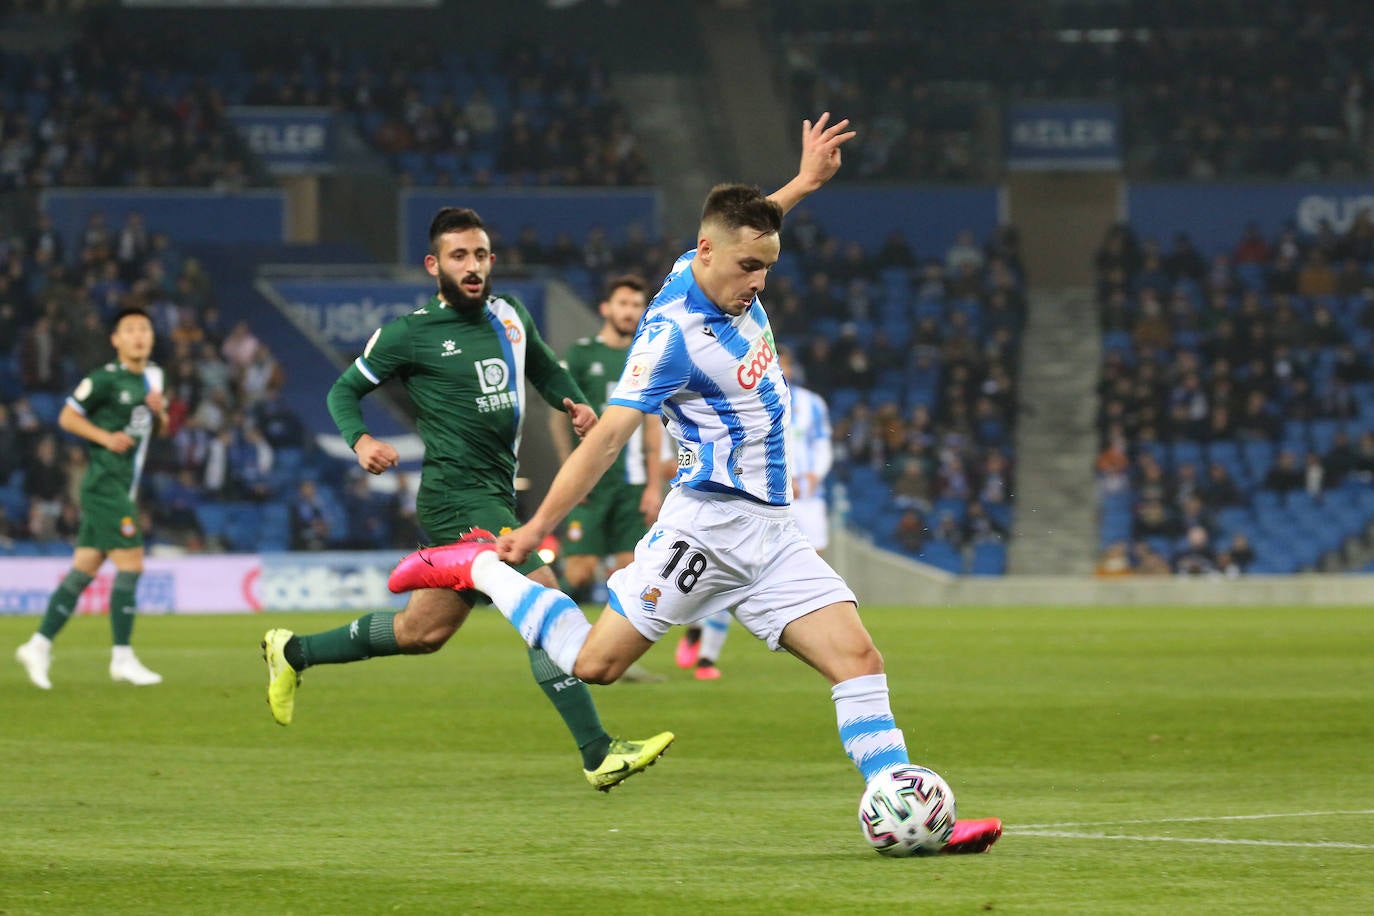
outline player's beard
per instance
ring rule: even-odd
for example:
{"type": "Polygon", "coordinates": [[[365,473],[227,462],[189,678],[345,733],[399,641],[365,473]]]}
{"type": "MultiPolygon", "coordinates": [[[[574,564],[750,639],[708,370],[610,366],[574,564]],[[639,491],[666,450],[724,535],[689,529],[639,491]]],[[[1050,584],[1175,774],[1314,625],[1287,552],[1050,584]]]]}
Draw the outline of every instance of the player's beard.
{"type": "Polygon", "coordinates": [[[438,277],[438,284],[440,295],[449,305],[459,311],[472,312],[481,310],[490,294],[491,282],[489,276],[483,279],[482,289],[479,295],[475,297],[469,295],[462,287],[459,282],[446,274],[441,272],[438,277]]]}

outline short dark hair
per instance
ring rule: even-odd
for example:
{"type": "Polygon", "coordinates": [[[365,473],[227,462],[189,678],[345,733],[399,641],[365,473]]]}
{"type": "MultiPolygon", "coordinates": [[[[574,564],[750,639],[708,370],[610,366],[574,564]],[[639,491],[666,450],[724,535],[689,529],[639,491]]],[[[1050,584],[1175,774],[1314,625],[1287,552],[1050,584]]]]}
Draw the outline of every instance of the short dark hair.
{"type": "Polygon", "coordinates": [[[149,312],[145,309],[138,306],[126,306],[119,309],[111,318],[109,324],[109,329],[112,334],[116,331],[124,318],[132,316],[140,316],[146,319],[151,323],[151,318],[149,312]]]}
{"type": "Polygon", "coordinates": [[[606,285],[603,301],[609,300],[619,288],[628,288],[638,293],[644,293],[646,289],[646,283],[640,276],[633,274],[625,274],[612,278],[606,285]]]}
{"type": "Polygon", "coordinates": [[[478,214],[470,208],[444,207],[437,212],[431,222],[429,230],[429,237],[431,253],[437,253],[437,241],[442,235],[453,232],[460,232],[472,229],[484,229],[484,223],[478,214]]]}
{"type": "Polygon", "coordinates": [[[711,189],[704,203],[701,220],[703,224],[714,222],[732,230],[746,227],[757,231],[762,235],[781,232],[783,212],[780,206],[765,195],[759,187],[739,184],[720,184],[711,189]]]}

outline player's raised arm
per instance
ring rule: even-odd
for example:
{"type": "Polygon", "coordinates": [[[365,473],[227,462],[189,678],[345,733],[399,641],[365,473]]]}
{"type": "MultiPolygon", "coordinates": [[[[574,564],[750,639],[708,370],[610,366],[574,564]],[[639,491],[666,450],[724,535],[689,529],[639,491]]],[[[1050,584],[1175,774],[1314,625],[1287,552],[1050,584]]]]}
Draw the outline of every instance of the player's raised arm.
{"type": "Polygon", "coordinates": [[[797,175],[792,180],[769,196],[787,213],[808,195],[818,189],[837,172],[841,164],[840,147],[854,137],[858,132],[846,129],[850,123],[847,118],[829,125],[830,113],[825,111],[815,122],[804,120],[802,131],[802,151],[797,175]]]}

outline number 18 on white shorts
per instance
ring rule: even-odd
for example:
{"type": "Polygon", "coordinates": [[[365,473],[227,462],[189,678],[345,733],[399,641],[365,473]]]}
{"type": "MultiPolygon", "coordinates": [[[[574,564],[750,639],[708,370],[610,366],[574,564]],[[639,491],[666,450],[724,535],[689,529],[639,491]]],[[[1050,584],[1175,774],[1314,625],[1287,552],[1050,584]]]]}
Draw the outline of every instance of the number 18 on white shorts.
{"type": "Polygon", "coordinates": [[[857,602],[853,592],[810,545],[797,526],[789,507],[764,505],[732,496],[704,493],[678,487],[665,500],[656,523],[636,546],[633,563],[609,577],[610,607],[624,616],[647,640],[658,641],[673,625],[686,625],[722,610],[732,610],[741,624],[775,651],[784,628],[792,621],[836,602],[857,602]]]}

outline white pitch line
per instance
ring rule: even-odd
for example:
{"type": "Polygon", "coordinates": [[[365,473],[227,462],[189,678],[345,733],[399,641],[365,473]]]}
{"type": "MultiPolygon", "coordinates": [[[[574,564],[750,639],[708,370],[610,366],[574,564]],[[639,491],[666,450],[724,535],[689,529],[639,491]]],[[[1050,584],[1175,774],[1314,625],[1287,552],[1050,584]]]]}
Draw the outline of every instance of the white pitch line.
{"type": "Polygon", "coordinates": [[[1201,816],[1170,818],[1133,819],[1089,822],[1069,822],[1046,824],[1007,825],[1007,830],[1030,830],[1057,829],[1075,827],[1177,823],[1240,820],[1257,820],[1279,818],[1343,816],[1363,816],[1374,815],[1374,809],[1359,810],[1315,811],[1219,816],[1201,816]]]}
{"type": "Polygon", "coordinates": [[[1018,837],[1035,838],[1051,838],[1117,840],[1145,842],[1168,842],[1215,845],[1232,845],[1278,847],[1358,849],[1368,850],[1374,849],[1374,845],[1340,842],[1309,842],[1216,838],[1193,838],[1162,836],[1140,836],[1096,833],[1058,831],[1009,831],[1018,837]]]}

